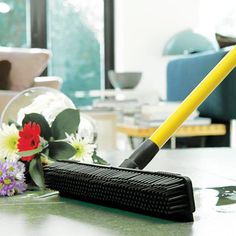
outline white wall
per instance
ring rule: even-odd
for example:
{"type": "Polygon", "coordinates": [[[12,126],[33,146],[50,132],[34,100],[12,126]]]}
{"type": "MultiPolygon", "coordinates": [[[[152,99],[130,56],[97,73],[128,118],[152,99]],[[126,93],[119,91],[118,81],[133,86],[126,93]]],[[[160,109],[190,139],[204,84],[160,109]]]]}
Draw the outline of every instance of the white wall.
{"type": "Polygon", "coordinates": [[[143,79],[136,89],[144,89],[146,90],[151,88],[159,93],[164,97],[166,89],[165,76],[165,60],[162,56],[162,51],[166,43],[175,33],[188,28],[193,28],[196,26],[198,18],[199,0],[180,0],[176,1],[170,0],[115,0],[115,67],[117,71],[143,71],[143,79]]]}
{"type": "Polygon", "coordinates": [[[165,99],[166,85],[166,65],[168,58],[162,58],[162,52],[164,47],[167,42],[175,33],[188,28],[194,29],[203,34],[212,40],[216,40],[214,34],[217,29],[227,31],[230,35],[230,31],[235,34],[236,24],[235,16],[236,4],[236,0],[179,0],[177,1],[171,0],[115,0],[115,66],[117,71],[143,71],[143,79],[136,89],[141,90],[147,90],[151,88],[159,93],[165,99]],[[234,18],[229,25],[229,17],[234,18]],[[223,28],[221,23],[223,18],[225,18],[223,28]]]}

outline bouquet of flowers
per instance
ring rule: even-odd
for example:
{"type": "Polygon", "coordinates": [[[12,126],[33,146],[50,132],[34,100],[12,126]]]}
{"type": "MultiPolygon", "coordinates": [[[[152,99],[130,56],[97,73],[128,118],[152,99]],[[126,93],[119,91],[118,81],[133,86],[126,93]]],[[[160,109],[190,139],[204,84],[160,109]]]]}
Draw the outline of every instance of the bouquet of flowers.
{"type": "Polygon", "coordinates": [[[80,122],[80,115],[79,110],[70,108],[64,110],[57,115],[50,126],[42,114],[34,113],[26,114],[23,119],[21,126],[12,122],[8,124],[2,124],[2,128],[0,130],[0,196],[10,196],[16,193],[21,193],[27,189],[25,179],[31,180],[33,184],[41,188],[45,187],[44,183],[43,166],[55,160],[71,159],[83,162],[106,164],[104,160],[100,158],[96,155],[96,145],[77,133],[80,122]]]}

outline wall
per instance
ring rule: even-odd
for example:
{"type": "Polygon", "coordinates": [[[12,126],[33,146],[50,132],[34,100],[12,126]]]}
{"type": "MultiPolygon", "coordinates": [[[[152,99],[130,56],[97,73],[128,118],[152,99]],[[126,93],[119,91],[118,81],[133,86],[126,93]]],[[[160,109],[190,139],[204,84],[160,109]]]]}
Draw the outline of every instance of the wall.
{"type": "Polygon", "coordinates": [[[187,28],[194,28],[197,23],[199,4],[199,0],[178,0],[180,1],[167,0],[163,1],[159,0],[115,0],[115,66],[117,71],[143,71],[143,78],[137,89],[147,90],[151,88],[159,93],[164,98],[166,87],[165,82],[165,60],[162,56],[162,51],[166,43],[171,36],[176,33],[187,28]]]}
{"type": "Polygon", "coordinates": [[[169,59],[162,57],[162,51],[167,41],[176,33],[187,28],[191,28],[203,34],[216,43],[214,34],[216,31],[226,33],[226,34],[236,36],[236,17],[235,13],[236,9],[236,0],[180,0],[176,1],[170,0],[115,0],[115,66],[117,71],[130,71],[134,70],[143,72],[143,78],[137,89],[144,90],[152,89],[159,92],[161,97],[165,97],[166,86],[165,74],[166,64],[169,59]]]}

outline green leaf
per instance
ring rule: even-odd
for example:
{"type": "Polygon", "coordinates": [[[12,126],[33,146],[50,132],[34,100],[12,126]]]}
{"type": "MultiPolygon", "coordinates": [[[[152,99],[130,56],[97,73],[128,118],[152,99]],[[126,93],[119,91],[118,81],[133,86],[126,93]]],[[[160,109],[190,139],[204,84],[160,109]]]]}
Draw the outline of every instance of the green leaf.
{"type": "Polygon", "coordinates": [[[14,124],[18,130],[19,129],[23,128],[12,119],[11,118],[8,122],[9,127],[11,124],[14,124]]]}
{"type": "Polygon", "coordinates": [[[80,121],[80,114],[78,109],[67,109],[59,113],[55,119],[52,124],[52,135],[56,141],[58,139],[62,139],[66,138],[65,132],[66,133],[71,134],[76,132],[78,129],[78,128],[80,121]]]}
{"type": "Polygon", "coordinates": [[[49,125],[45,118],[40,114],[36,113],[32,113],[30,114],[26,114],[22,122],[22,127],[25,123],[26,124],[30,122],[34,122],[40,125],[41,131],[41,132],[40,136],[47,140],[49,140],[51,136],[51,130],[49,125]]]}
{"type": "Polygon", "coordinates": [[[29,168],[29,172],[32,179],[35,183],[35,184],[41,188],[45,188],[44,180],[44,176],[43,167],[41,163],[41,159],[38,157],[33,159],[32,160],[30,163],[29,168]]]}
{"type": "Polygon", "coordinates": [[[47,145],[47,148],[44,149],[42,153],[47,156],[49,156],[49,150],[47,145]]]}
{"type": "Polygon", "coordinates": [[[31,150],[18,152],[17,154],[21,156],[22,157],[31,156],[36,154],[42,151],[43,149],[42,145],[41,147],[40,145],[38,148],[31,150]]]}
{"type": "Polygon", "coordinates": [[[50,142],[49,145],[49,157],[56,160],[60,160],[67,159],[73,156],[76,152],[74,148],[69,144],[65,142],[61,141],[56,141],[58,142],[50,142]]]}

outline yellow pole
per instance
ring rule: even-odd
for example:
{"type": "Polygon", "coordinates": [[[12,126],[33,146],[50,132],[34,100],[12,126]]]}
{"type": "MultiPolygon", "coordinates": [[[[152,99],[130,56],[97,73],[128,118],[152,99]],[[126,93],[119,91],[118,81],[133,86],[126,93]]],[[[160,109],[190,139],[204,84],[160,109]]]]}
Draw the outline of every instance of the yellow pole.
{"type": "Polygon", "coordinates": [[[174,133],[188,117],[211,93],[224,79],[233,69],[236,65],[236,45],[226,55],[212,70],[201,82],[187,97],[180,105],[177,109],[152,135],[149,139],[153,142],[160,148],[163,146],[174,133]]]}

